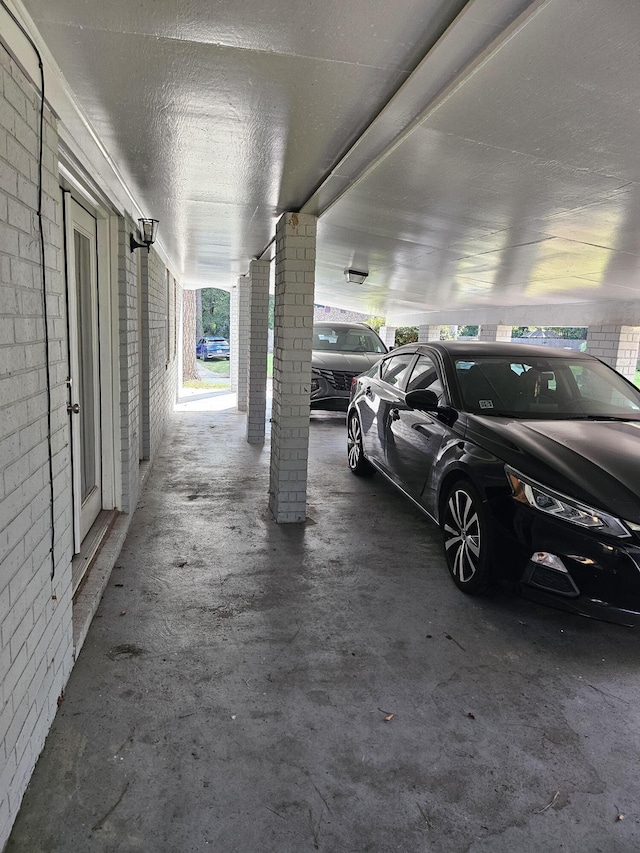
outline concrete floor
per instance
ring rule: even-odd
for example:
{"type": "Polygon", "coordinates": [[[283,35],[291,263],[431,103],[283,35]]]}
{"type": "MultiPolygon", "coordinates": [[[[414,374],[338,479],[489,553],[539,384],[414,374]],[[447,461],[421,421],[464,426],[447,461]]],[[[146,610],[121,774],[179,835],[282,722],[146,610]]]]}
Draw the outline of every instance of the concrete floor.
{"type": "Polygon", "coordinates": [[[640,847],[640,640],[636,632],[532,605],[503,590],[490,600],[469,599],[457,591],[445,572],[438,531],[378,476],[366,481],[352,477],[345,464],[345,418],[326,414],[312,417],[308,523],[276,526],[267,511],[268,448],[251,447],[244,441],[244,417],[229,409],[229,395],[200,392],[177,412],[70,682],[6,850],[12,853],[154,852],[283,853],[319,850],[327,853],[577,851],[637,851],[640,847]]]}

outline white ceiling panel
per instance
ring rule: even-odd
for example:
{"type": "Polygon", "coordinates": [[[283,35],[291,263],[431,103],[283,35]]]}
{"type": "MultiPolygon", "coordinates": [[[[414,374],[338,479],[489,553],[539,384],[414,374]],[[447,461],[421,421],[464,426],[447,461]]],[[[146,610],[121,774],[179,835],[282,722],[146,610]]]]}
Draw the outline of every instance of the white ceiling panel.
{"type": "Polygon", "coordinates": [[[301,209],[319,214],[317,301],[388,316],[396,322],[444,311],[503,310],[546,304],[569,306],[636,299],[640,277],[640,91],[636,83],[640,5],[630,0],[448,0],[330,0],[322,5],[290,0],[136,0],[24,0],[23,5],[85,114],[143,211],[159,219],[161,243],[187,286],[230,286],[271,241],[280,214],[301,209]],[[369,270],[369,278],[359,289],[345,285],[343,271],[348,265],[369,270]]]}

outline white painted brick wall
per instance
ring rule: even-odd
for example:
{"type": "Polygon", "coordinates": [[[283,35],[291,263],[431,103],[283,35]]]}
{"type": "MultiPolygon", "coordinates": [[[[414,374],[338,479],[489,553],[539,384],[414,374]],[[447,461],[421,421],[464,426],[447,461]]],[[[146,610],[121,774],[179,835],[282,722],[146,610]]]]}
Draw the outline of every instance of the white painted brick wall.
{"type": "Polygon", "coordinates": [[[640,327],[620,325],[593,325],[588,328],[587,343],[587,352],[601,359],[633,382],[638,361],[638,356],[640,344],[640,327]]]}
{"type": "Polygon", "coordinates": [[[512,328],[510,325],[496,324],[483,324],[479,327],[478,334],[478,340],[483,341],[500,341],[511,342],[512,328]]]}
{"type": "Polygon", "coordinates": [[[139,395],[139,379],[140,359],[138,349],[137,309],[138,289],[137,261],[134,253],[130,252],[129,239],[133,229],[132,223],[120,216],[118,231],[118,302],[120,389],[120,452],[122,491],[119,509],[130,513],[137,504],[139,485],[139,458],[138,440],[140,400],[139,395]]]}
{"type": "Polygon", "coordinates": [[[265,431],[268,334],[269,286],[270,263],[255,260],[250,263],[249,280],[249,323],[248,348],[247,439],[248,443],[260,443],[265,439],[265,431]]]}
{"type": "Polygon", "coordinates": [[[430,325],[420,325],[418,328],[418,342],[440,341],[441,325],[430,325]]]}
{"type": "Polygon", "coordinates": [[[237,410],[246,412],[248,403],[248,371],[249,365],[248,354],[251,326],[251,291],[249,279],[243,276],[238,279],[236,290],[237,296],[237,350],[235,354],[236,362],[235,368],[237,375],[237,410]]]}
{"type": "Polygon", "coordinates": [[[239,368],[239,290],[237,285],[232,288],[230,295],[230,388],[232,392],[236,392],[238,388],[239,368]]]}
{"type": "Polygon", "coordinates": [[[278,522],[300,522],[306,518],[307,467],[308,457],[312,332],[316,244],[316,217],[306,214],[284,214],[279,221],[276,230],[276,258],[275,279],[272,424],[270,478],[270,509],[278,522]]]}
{"type": "Polygon", "coordinates": [[[382,326],[379,332],[379,335],[387,347],[394,347],[395,345],[396,327],[390,326],[382,326]]]}
{"type": "Polygon", "coordinates": [[[61,203],[57,171],[57,132],[53,117],[46,111],[43,193],[47,302],[50,319],[49,374],[51,379],[55,538],[55,576],[51,579],[51,514],[47,434],[46,362],[37,206],[39,99],[33,86],[0,46],[0,849],[6,840],[52,720],[72,666],[70,463],[66,385],[66,329],[63,272],[61,203]]]}

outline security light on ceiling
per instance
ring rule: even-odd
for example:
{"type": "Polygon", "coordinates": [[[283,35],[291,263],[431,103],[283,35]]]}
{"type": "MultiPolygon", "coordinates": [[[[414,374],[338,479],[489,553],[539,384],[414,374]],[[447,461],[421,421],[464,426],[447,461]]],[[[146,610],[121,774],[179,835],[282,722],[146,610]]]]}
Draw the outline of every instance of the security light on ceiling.
{"type": "Polygon", "coordinates": [[[130,248],[131,252],[138,248],[146,247],[149,253],[150,247],[155,241],[157,233],[158,220],[147,218],[140,218],[138,221],[139,225],[138,230],[138,235],[143,242],[139,242],[132,233],[130,236],[130,248]]]}
{"type": "Polygon", "coordinates": [[[359,285],[364,283],[365,280],[368,276],[368,272],[363,271],[359,271],[352,269],[345,269],[344,272],[345,278],[347,283],[359,285]]]}

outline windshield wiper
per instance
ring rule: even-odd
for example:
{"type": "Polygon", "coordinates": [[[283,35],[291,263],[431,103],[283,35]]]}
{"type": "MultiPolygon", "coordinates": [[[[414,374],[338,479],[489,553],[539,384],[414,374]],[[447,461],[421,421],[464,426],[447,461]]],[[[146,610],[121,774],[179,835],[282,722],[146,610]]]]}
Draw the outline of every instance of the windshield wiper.
{"type": "Polygon", "coordinates": [[[598,414],[571,414],[565,417],[569,419],[600,421],[625,422],[634,422],[640,420],[640,413],[636,416],[621,416],[598,414]]]}

